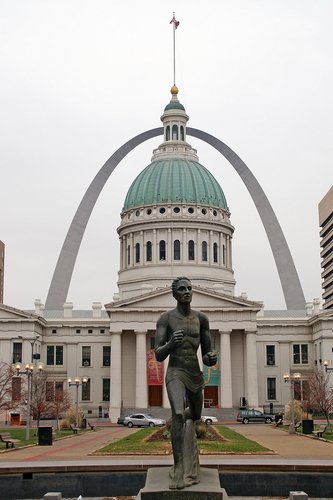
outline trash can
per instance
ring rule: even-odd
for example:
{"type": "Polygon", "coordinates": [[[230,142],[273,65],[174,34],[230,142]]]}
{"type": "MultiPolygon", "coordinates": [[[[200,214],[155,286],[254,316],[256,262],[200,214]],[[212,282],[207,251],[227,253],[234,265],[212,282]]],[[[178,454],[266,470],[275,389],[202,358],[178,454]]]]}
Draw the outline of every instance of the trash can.
{"type": "Polygon", "coordinates": [[[314,428],[314,421],[310,419],[304,419],[306,420],[302,420],[302,426],[303,434],[311,434],[314,428]]]}
{"type": "Polygon", "coordinates": [[[52,435],[52,427],[48,427],[44,426],[46,427],[39,427],[38,430],[38,445],[43,446],[49,446],[53,444],[52,435]]]}

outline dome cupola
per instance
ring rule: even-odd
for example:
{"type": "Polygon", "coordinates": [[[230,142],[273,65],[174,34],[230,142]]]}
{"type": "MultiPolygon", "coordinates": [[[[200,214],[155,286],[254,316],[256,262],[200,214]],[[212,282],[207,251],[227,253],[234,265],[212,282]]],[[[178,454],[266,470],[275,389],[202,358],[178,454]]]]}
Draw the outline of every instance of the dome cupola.
{"type": "Polygon", "coordinates": [[[184,107],[178,100],[178,88],[174,85],[171,89],[172,97],[161,118],[164,128],[164,139],[158,148],[153,151],[151,162],[134,180],[127,193],[121,215],[121,223],[118,229],[120,244],[119,299],[123,299],[141,294],[161,287],[168,286],[175,277],[182,275],[189,276],[194,284],[219,290],[233,296],[235,282],[232,269],[231,242],[234,229],[230,222],[230,215],[225,196],[220,185],[212,174],[199,161],[197,153],[186,140],[186,125],[189,118],[184,107]]]}

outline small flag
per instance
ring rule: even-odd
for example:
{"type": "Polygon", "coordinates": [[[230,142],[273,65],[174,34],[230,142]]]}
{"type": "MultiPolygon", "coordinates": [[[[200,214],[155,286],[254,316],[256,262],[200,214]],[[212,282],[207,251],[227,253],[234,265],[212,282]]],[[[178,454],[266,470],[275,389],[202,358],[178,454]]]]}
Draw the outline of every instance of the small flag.
{"type": "Polygon", "coordinates": [[[178,22],[175,18],[175,15],[173,15],[173,17],[171,21],[170,22],[171,25],[173,22],[175,29],[177,29],[179,25],[179,20],[178,22]]]}

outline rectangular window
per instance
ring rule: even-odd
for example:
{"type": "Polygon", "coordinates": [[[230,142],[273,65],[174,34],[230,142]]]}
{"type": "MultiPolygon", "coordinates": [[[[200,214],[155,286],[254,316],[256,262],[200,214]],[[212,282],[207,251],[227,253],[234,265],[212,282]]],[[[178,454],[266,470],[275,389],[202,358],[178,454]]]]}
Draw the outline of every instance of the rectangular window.
{"type": "Polygon", "coordinates": [[[110,401],[110,379],[108,378],[104,379],[103,378],[102,383],[103,401],[110,401]]]}
{"type": "Polygon", "coordinates": [[[14,342],[13,345],[13,363],[22,363],[22,343],[18,343],[14,342]]]}
{"type": "Polygon", "coordinates": [[[19,401],[21,398],[21,394],[22,378],[20,377],[13,376],[12,379],[12,401],[19,401]]]}
{"type": "Polygon", "coordinates": [[[61,382],[55,382],[55,393],[58,394],[63,394],[64,389],[62,380],[61,382]]]}
{"type": "Polygon", "coordinates": [[[80,329],[76,329],[76,334],[80,334],[81,332],[81,330],[80,329]]]}
{"type": "Polygon", "coordinates": [[[111,346],[103,346],[103,366],[110,366],[111,350],[111,346]]]}
{"type": "Polygon", "coordinates": [[[55,400],[55,396],[59,396],[63,394],[63,382],[61,381],[47,381],[46,384],[46,401],[51,402],[55,400]]]}
{"type": "Polygon", "coordinates": [[[151,349],[155,349],[155,337],[150,337],[150,347],[151,349]]]}
{"type": "Polygon", "coordinates": [[[88,334],[93,334],[93,330],[92,329],[88,329],[88,334]]]}
{"type": "Polygon", "coordinates": [[[275,346],[273,345],[266,345],[266,365],[271,365],[271,366],[276,364],[275,359],[275,346]]]}
{"type": "Polygon", "coordinates": [[[100,334],[105,334],[105,329],[100,329],[100,334]]]}
{"type": "Polygon", "coordinates": [[[56,363],[55,363],[57,366],[62,365],[63,365],[63,346],[55,346],[56,356],[55,355],[56,363]]]}
{"type": "Polygon", "coordinates": [[[297,365],[300,364],[308,364],[308,344],[294,344],[293,347],[293,364],[297,365]]]}
{"type": "Polygon", "coordinates": [[[47,346],[47,365],[54,365],[54,346],[47,346]]]}
{"type": "Polygon", "coordinates": [[[56,329],[52,329],[52,334],[56,334],[57,332],[57,330],[56,329]]]}
{"type": "Polygon", "coordinates": [[[55,397],[54,388],[54,382],[51,381],[47,381],[46,384],[46,401],[48,402],[50,402],[54,401],[54,395],[55,397]]]}
{"type": "Polygon", "coordinates": [[[82,349],[82,366],[91,366],[91,346],[83,346],[82,349]]]}
{"type": "Polygon", "coordinates": [[[87,382],[82,384],[82,401],[90,401],[90,380],[89,378],[87,382]]]}
{"type": "Polygon", "coordinates": [[[276,400],[276,378],[267,378],[267,399],[270,400],[276,400]]]}
{"type": "Polygon", "coordinates": [[[47,348],[47,365],[53,365],[62,366],[63,364],[63,346],[54,346],[48,345],[47,348]]]}

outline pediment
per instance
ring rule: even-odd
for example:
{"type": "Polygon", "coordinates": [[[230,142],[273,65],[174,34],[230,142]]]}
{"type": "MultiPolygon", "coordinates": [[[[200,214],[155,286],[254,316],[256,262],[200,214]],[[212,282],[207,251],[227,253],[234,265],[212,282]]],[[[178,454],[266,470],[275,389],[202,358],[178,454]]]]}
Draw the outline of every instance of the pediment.
{"type": "Polygon", "coordinates": [[[3,320],[7,321],[14,320],[34,319],[36,320],[40,318],[37,315],[29,313],[25,311],[18,309],[2,304],[0,304],[0,321],[3,320]]]}
{"type": "MultiPolygon", "coordinates": [[[[258,311],[262,308],[260,303],[254,302],[237,297],[227,295],[203,287],[193,286],[193,292],[192,307],[195,309],[223,309],[228,310],[232,309],[243,310],[253,310],[258,311]]],[[[146,309],[167,310],[175,307],[175,300],[169,287],[162,289],[153,291],[145,294],[114,302],[105,305],[105,310],[134,309],[146,309]]]]}

